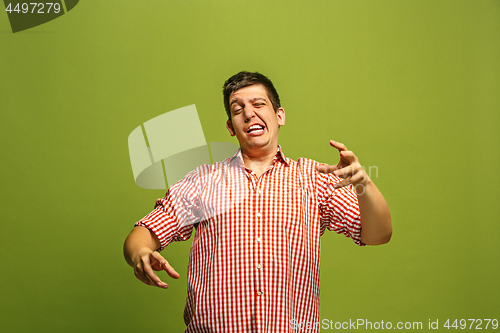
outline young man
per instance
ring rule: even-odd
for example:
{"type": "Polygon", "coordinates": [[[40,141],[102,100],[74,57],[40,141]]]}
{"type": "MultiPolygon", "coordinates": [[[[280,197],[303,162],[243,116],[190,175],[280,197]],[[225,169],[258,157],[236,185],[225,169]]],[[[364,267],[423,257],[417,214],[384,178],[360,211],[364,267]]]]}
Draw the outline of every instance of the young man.
{"type": "MultiPolygon", "coordinates": [[[[225,108],[228,115],[226,126],[231,135],[237,137],[240,148],[234,156],[222,162],[198,167],[169,189],[165,197],[157,201],[155,209],[137,223],[125,242],[124,251],[127,262],[132,266],[138,279],[149,285],[167,288],[167,284],[159,279],[153,270],[165,270],[171,278],[179,278],[178,274],[157,250],[161,251],[172,241],[188,239],[196,225],[188,272],[188,293],[184,316],[187,325],[186,332],[287,332],[292,330],[294,323],[319,323],[319,277],[320,237],[326,229],[351,237],[357,245],[376,245],[388,242],[393,231],[388,207],[382,195],[363,169],[355,155],[341,143],[330,141],[331,146],[340,152],[340,162],[333,166],[323,164],[304,158],[294,161],[286,157],[278,144],[279,127],[285,125],[285,111],[281,106],[278,94],[269,79],[258,73],[240,72],[226,81],[223,91],[225,108]]],[[[319,324],[312,331],[319,332],[319,324]]]]}

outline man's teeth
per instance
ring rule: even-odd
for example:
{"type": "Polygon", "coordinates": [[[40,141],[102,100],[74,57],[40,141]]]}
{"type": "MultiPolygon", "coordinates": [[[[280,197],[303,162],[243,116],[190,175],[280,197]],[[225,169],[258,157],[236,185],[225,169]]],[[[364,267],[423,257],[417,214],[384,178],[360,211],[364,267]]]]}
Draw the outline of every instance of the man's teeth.
{"type": "Polygon", "coordinates": [[[263,129],[263,127],[259,125],[252,125],[247,132],[250,132],[254,130],[259,130],[263,129]]]}

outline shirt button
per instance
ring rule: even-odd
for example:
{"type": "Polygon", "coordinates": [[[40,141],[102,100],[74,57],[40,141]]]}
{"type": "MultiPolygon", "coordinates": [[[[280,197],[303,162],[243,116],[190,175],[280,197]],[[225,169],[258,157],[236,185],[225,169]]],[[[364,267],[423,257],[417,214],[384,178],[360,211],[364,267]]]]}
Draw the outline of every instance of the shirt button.
{"type": "Polygon", "coordinates": [[[262,291],[258,291],[257,294],[259,296],[263,295],[263,292],[262,291]]]}
{"type": "Polygon", "coordinates": [[[257,213],[256,215],[257,217],[261,217],[261,213],[257,213]]]}
{"type": "Polygon", "coordinates": [[[259,244],[261,242],[261,238],[259,237],[258,236],[256,240],[259,244]]]}
{"type": "Polygon", "coordinates": [[[258,268],[260,270],[262,267],[261,263],[260,265],[259,263],[257,266],[257,270],[258,268]]]}
{"type": "Polygon", "coordinates": [[[260,194],[263,194],[263,191],[262,190],[258,190],[259,195],[260,194]]]}

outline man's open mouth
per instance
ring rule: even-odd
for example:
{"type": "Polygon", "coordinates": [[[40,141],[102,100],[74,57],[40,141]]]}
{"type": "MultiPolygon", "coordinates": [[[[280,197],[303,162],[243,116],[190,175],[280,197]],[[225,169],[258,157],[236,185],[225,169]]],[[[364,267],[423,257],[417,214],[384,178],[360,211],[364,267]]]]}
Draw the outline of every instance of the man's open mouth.
{"type": "Polygon", "coordinates": [[[256,124],[251,126],[250,126],[248,130],[247,129],[247,133],[258,132],[258,131],[262,131],[264,130],[264,126],[256,124]]]}

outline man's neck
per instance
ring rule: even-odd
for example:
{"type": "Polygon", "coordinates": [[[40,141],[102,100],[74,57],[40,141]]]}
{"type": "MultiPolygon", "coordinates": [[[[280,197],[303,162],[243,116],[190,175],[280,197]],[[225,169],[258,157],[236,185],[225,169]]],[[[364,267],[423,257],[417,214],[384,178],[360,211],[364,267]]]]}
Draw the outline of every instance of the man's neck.
{"type": "Polygon", "coordinates": [[[244,152],[242,149],[242,156],[244,164],[246,168],[252,170],[259,178],[263,174],[272,163],[277,151],[278,147],[276,146],[274,150],[270,150],[266,152],[261,152],[257,153],[251,152],[244,152]]]}

